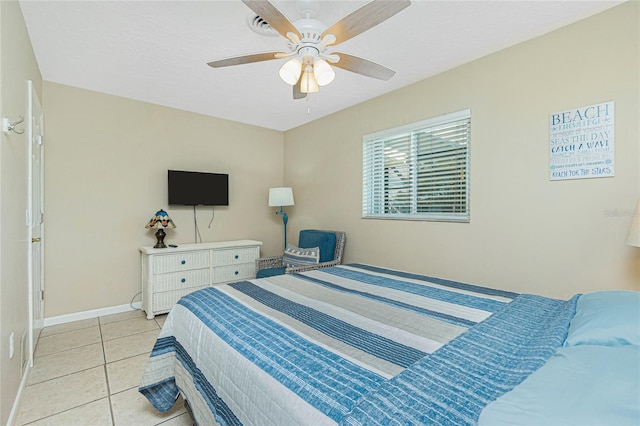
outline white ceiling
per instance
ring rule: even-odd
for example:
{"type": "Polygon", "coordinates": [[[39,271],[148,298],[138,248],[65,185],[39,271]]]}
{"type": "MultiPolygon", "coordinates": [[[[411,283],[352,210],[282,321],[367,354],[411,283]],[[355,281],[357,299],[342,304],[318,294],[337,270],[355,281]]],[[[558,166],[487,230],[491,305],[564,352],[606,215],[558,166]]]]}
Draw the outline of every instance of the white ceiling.
{"type": "MultiPolygon", "coordinates": [[[[394,69],[398,73],[388,81],[380,81],[336,68],[336,80],[305,99],[292,100],[292,89],[278,77],[278,70],[285,59],[214,69],[205,64],[210,61],[244,54],[286,50],[285,38],[255,34],[248,26],[246,18],[255,14],[239,0],[219,1],[109,1],[21,0],[20,2],[38,63],[44,80],[278,130],[287,130],[397,89],[499,50],[538,36],[612,7],[624,1],[450,1],[413,0],[411,6],[379,25],[340,45],[336,50],[362,57],[394,69]]],[[[329,25],[367,2],[351,0],[347,1],[321,1],[317,19],[329,25]]],[[[272,1],[291,20],[301,18],[294,1],[272,1]]]]}

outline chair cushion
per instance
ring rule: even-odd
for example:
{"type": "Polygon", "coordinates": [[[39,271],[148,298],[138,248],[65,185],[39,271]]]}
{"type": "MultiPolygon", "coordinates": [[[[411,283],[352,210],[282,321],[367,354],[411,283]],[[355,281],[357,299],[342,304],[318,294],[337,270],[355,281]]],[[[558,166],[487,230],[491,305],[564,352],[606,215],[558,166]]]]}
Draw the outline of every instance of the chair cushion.
{"type": "Polygon", "coordinates": [[[301,230],[299,236],[299,248],[306,248],[319,247],[320,251],[319,262],[328,262],[334,260],[336,244],[336,233],[316,230],[301,230]]]}
{"type": "Polygon", "coordinates": [[[317,264],[319,260],[319,247],[305,248],[300,248],[288,243],[283,256],[283,263],[285,267],[289,268],[301,266],[306,266],[310,264],[317,264]]]}
{"type": "Polygon", "coordinates": [[[256,278],[263,278],[273,276],[281,275],[285,274],[285,267],[277,267],[275,268],[267,268],[257,271],[256,278]]]}

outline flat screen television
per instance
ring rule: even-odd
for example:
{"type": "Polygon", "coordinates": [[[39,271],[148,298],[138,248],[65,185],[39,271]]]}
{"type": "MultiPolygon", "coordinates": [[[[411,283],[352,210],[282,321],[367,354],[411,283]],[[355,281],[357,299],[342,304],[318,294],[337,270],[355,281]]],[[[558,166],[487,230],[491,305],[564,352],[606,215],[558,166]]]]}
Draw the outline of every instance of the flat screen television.
{"type": "Polygon", "coordinates": [[[196,172],[188,171],[168,170],[168,205],[211,206],[229,206],[228,174],[196,172]]]}

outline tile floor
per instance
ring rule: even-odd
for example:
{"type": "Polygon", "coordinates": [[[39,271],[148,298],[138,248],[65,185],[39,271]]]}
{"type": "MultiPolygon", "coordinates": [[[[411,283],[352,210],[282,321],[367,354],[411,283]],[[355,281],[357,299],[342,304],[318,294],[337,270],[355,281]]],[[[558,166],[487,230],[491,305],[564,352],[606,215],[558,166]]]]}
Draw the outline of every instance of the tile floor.
{"type": "Polygon", "coordinates": [[[33,368],[23,393],[21,405],[15,425],[62,425],[171,426],[191,425],[192,421],[180,399],[168,413],[160,413],[137,391],[146,361],[157,337],[166,315],[159,316],[149,321],[141,310],[58,325],[44,328],[37,344],[33,368]]]}

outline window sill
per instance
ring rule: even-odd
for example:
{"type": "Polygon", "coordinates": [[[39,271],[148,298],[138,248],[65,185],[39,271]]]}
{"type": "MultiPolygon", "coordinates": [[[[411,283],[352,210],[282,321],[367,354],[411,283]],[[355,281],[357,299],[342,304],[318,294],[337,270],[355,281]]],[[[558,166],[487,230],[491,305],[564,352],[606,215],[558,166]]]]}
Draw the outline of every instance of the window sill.
{"type": "Polygon", "coordinates": [[[365,219],[394,220],[415,221],[445,222],[466,223],[470,223],[470,214],[441,215],[437,214],[431,214],[427,215],[421,214],[379,214],[377,215],[364,215],[360,218],[365,219]]]}

